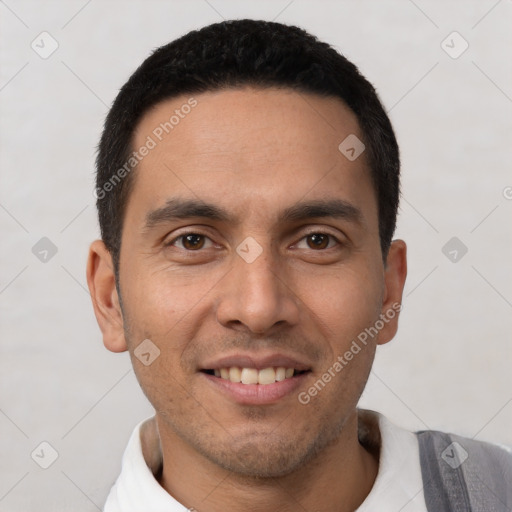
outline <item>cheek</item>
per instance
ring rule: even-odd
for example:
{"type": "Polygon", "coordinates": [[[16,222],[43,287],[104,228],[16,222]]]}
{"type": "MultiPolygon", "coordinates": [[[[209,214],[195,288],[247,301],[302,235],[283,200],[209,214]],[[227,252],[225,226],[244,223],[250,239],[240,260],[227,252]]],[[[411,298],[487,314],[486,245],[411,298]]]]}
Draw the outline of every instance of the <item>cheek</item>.
{"type": "Polygon", "coordinates": [[[162,266],[155,269],[149,269],[126,277],[122,288],[125,334],[133,366],[138,380],[147,397],[155,407],[171,407],[175,404],[189,401],[190,395],[181,391],[188,386],[188,377],[193,370],[189,360],[183,356],[193,344],[203,323],[211,312],[211,302],[207,293],[220,279],[215,272],[208,276],[204,275],[199,279],[188,271],[188,276],[183,272],[177,273],[162,266]],[[147,366],[137,357],[139,345],[148,338],[156,347],[157,358],[147,366]]]}
{"type": "Polygon", "coordinates": [[[381,285],[377,277],[369,269],[364,272],[360,272],[350,269],[342,269],[338,272],[329,271],[322,276],[318,275],[307,278],[302,278],[301,289],[301,296],[308,309],[313,315],[313,321],[325,327],[324,335],[331,340],[332,349],[343,350],[346,343],[357,337],[359,333],[375,322],[379,315],[382,302],[382,296],[381,285]]]}
{"type": "Polygon", "coordinates": [[[144,393],[152,405],[159,411],[181,411],[183,407],[190,407],[194,405],[187,385],[187,380],[190,369],[183,366],[183,355],[188,345],[194,338],[197,327],[197,299],[196,287],[175,285],[170,276],[163,273],[150,273],[143,278],[133,279],[126,291],[126,296],[130,297],[129,303],[126,307],[125,324],[125,336],[127,340],[132,364],[138,381],[144,393]],[[143,340],[150,340],[149,351],[150,357],[145,360],[141,350],[143,340]]]}
{"type": "Polygon", "coordinates": [[[382,301],[382,288],[377,264],[374,271],[371,265],[366,265],[364,271],[357,269],[346,269],[334,278],[332,274],[324,283],[323,292],[310,296],[316,299],[316,309],[322,322],[328,329],[329,358],[325,361],[321,371],[317,378],[326,383],[327,392],[320,397],[316,406],[322,408],[355,406],[363,390],[369,375],[376,351],[377,338],[367,334],[367,329],[374,325],[380,314],[382,301]]]}
{"type": "Polygon", "coordinates": [[[200,283],[191,276],[175,275],[171,270],[161,269],[152,269],[127,278],[122,289],[129,337],[134,341],[142,336],[147,337],[153,337],[163,342],[169,338],[177,339],[177,334],[183,335],[184,321],[198,306],[208,287],[203,279],[200,283]]]}
{"type": "Polygon", "coordinates": [[[167,420],[174,424],[181,417],[186,418],[192,416],[195,410],[198,419],[201,415],[201,397],[191,385],[183,377],[176,368],[176,362],[169,350],[163,351],[159,358],[153,362],[151,366],[144,366],[138,361],[132,359],[136,376],[143,393],[155,409],[162,416],[167,416],[167,420]]]}
{"type": "Polygon", "coordinates": [[[375,344],[362,345],[356,346],[351,343],[339,343],[334,353],[303,389],[298,396],[299,403],[313,411],[313,416],[320,425],[328,425],[335,421],[342,422],[352,410],[356,407],[365,387],[371,369],[375,354],[375,344]]]}

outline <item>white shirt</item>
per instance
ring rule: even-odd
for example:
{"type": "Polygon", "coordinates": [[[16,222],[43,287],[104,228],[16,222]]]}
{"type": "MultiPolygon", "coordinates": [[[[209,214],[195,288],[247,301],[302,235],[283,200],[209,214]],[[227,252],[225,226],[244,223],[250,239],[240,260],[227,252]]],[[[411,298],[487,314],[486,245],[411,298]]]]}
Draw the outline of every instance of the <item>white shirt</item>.
{"type": "MultiPolygon", "coordinates": [[[[415,434],[394,425],[382,415],[373,411],[359,410],[360,418],[365,417],[364,424],[368,427],[368,436],[381,440],[378,474],[371,491],[356,512],[426,512],[419,456],[419,445],[415,434]]],[[[111,490],[104,507],[104,512],[184,512],[189,510],[176,500],[160,486],[153,473],[159,465],[162,459],[159,443],[153,439],[148,439],[147,427],[149,418],[135,427],[123,456],[121,473],[111,490]]]]}

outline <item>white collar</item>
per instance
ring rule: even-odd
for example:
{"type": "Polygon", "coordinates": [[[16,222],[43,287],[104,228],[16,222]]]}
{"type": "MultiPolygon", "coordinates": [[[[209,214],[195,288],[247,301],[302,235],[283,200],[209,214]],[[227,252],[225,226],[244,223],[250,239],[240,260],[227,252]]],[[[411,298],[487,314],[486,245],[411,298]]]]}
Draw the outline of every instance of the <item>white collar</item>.
{"type": "Polygon", "coordinates": [[[360,414],[367,414],[378,422],[378,428],[381,438],[378,474],[371,491],[356,512],[373,512],[377,510],[381,512],[427,512],[424,496],[417,435],[395,425],[381,414],[373,411],[365,411],[359,410],[360,414]]]}
{"type": "MultiPolygon", "coordinates": [[[[396,426],[379,413],[373,411],[359,410],[360,420],[364,421],[369,442],[381,444],[378,476],[371,491],[357,512],[368,512],[376,510],[380,512],[397,512],[426,512],[426,507],[422,490],[423,488],[419,458],[419,449],[417,439],[415,434],[396,426]]],[[[143,510],[149,512],[184,512],[188,510],[161,487],[154,475],[159,470],[162,460],[161,450],[154,417],[141,422],[135,427],[123,456],[121,473],[109,494],[103,512],[139,512],[143,510]]]]}

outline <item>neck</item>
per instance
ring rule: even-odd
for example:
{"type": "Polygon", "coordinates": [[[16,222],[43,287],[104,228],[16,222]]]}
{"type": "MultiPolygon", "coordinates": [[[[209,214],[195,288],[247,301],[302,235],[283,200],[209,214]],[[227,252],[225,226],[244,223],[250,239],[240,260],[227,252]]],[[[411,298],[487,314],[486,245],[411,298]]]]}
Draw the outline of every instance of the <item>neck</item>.
{"type": "Polygon", "coordinates": [[[158,427],[163,457],[163,467],[160,478],[160,485],[182,504],[199,512],[229,512],[247,508],[247,503],[251,503],[250,510],[256,512],[266,512],[270,509],[282,512],[295,511],[299,509],[344,512],[356,510],[368,495],[376,478],[378,466],[378,454],[369,451],[360,444],[358,437],[358,418],[356,410],[344,425],[339,437],[314,458],[298,470],[285,476],[269,478],[254,478],[236,474],[225,470],[203,456],[166,427],[165,423],[157,416],[158,427]]]}

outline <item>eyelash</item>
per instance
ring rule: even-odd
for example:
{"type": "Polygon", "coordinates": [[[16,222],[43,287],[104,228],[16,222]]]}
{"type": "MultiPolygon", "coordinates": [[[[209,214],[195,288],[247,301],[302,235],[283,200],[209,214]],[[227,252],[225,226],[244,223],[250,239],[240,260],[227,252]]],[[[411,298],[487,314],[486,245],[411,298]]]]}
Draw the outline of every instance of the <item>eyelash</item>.
{"type": "MultiPolygon", "coordinates": [[[[183,240],[186,236],[191,235],[195,235],[203,237],[208,239],[212,241],[209,236],[203,233],[196,231],[191,231],[182,234],[174,238],[166,244],[165,242],[165,247],[169,247],[174,245],[177,240],[183,240]]],[[[305,234],[299,241],[299,242],[313,235],[324,235],[335,241],[338,246],[342,244],[338,238],[332,234],[328,232],[320,231],[316,230],[305,234]]],[[[179,248],[189,253],[200,252],[202,248],[197,250],[190,250],[183,247],[184,248],[179,248]]],[[[325,251],[334,247],[328,247],[325,249],[319,249],[318,252],[325,251]]],[[[314,249],[310,249],[314,251],[314,249]]]]}

